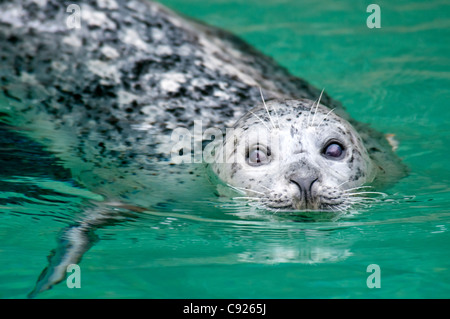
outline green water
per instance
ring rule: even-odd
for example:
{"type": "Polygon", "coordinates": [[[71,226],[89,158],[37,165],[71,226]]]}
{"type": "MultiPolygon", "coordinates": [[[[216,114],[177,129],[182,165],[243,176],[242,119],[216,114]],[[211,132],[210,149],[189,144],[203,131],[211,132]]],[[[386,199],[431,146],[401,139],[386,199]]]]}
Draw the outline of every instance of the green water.
{"type": "MultiPolygon", "coordinates": [[[[69,289],[64,282],[42,294],[44,298],[450,298],[450,168],[449,164],[450,36],[450,3],[446,1],[377,1],[381,8],[381,29],[368,29],[366,7],[373,1],[276,1],[248,0],[198,1],[168,0],[163,3],[185,14],[232,31],[285,66],[294,74],[304,78],[342,102],[354,119],[370,123],[380,131],[394,134],[400,143],[398,153],[410,169],[410,175],[386,191],[389,195],[383,202],[361,212],[334,220],[300,221],[290,217],[266,218],[235,216],[229,210],[213,205],[165,214],[147,214],[136,220],[97,231],[100,240],[83,258],[81,264],[81,288],[69,289]],[[366,282],[369,264],[379,264],[381,287],[369,289],[366,282]]],[[[33,287],[62,229],[71,223],[84,196],[94,196],[71,188],[70,183],[52,183],[52,178],[34,173],[27,178],[14,176],[21,168],[11,162],[10,176],[4,176],[0,196],[0,298],[23,298],[33,287]]],[[[21,164],[43,161],[35,154],[30,154],[21,164]]]]}

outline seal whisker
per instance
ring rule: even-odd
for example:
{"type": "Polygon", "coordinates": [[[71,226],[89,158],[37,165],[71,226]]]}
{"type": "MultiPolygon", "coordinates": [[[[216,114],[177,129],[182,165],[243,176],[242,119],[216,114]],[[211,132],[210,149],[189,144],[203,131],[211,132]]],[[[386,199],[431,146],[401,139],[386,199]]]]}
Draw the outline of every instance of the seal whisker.
{"type": "Polygon", "coordinates": [[[315,117],[317,113],[321,98],[322,98],[322,95],[324,91],[324,89],[322,89],[322,90],[316,104],[316,109],[315,109],[313,118],[311,122],[308,126],[313,126],[315,119],[315,117]]]}
{"type": "Polygon", "coordinates": [[[332,210],[333,212],[337,212],[336,211],[333,206],[329,206],[328,208],[332,210]]]}
{"type": "MultiPolygon", "coordinates": [[[[330,110],[325,116],[322,120],[319,125],[316,126],[316,129],[320,127],[324,122],[327,117],[336,109],[334,108],[330,110]]],[[[315,135],[317,135],[317,130],[315,130],[315,135]]]]}
{"type": "MultiPolygon", "coordinates": [[[[280,120],[277,110],[274,103],[273,105],[272,103],[272,108],[274,112],[277,119],[277,125],[279,129],[280,127],[280,120]]],[[[265,105],[265,102],[261,88],[260,86],[260,91],[262,99],[265,105]]]]}
{"type": "Polygon", "coordinates": [[[273,128],[277,128],[276,127],[269,112],[269,111],[264,99],[261,87],[259,87],[261,98],[264,106],[266,110],[273,128]]]}
{"type": "Polygon", "coordinates": [[[236,187],[229,185],[231,187],[240,191],[248,191],[263,195],[264,195],[264,193],[257,191],[249,189],[246,188],[236,187]]]}
{"type": "Polygon", "coordinates": [[[314,105],[314,101],[313,104],[310,109],[308,115],[307,122],[306,120],[307,124],[306,127],[309,127],[310,123],[310,118],[314,105]]]}
{"type": "Polygon", "coordinates": [[[336,186],[336,188],[338,188],[345,184],[346,183],[350,182],[347,180],[342,183],[336,186]]]}
{"type": "Polygon", "coordinates": [[[242,196],[244,197],[233,197],[233,199],[240,199],[255,200],[259,201],[262,199],[255,197],[246,197],[242,196]]]}
{"type": "Polygon", "coordinates": [[[341,212],[341,213],[345,211],[345,209],[338,206],[334,207],[340,212],[341,212]]]}
{"type": "Polygon", "coordinates": [[[352,195],[367,194],[372,194],[383,195],[381,196],[386,197],[387,195],[387,194],[380,192],[355,192],[357,193],[352,193],[346,194],[350,196],[352,195]]]}
{"type": "Polygon", "coordinates": [[[267,187],[263,185],[259,185],[262,187],[266,189],[271,192],[276,192],[274,190],[267,187]]]}
{"type": "MultiPolygon", "coordinates": [[[[356,196],[354,197],[346,197],[347,199],[352,200],[358,201],[359,200],[379,200],[379,198],[371,197],[356,196]]],[[[343,194],[346,196],[352,195],[350,194],[343,194]]]]}
{"type": "Polygon", "coordinates": [[[260,117],[253,112],[251,111],[249,111],[249,112],[259,119],[264,126],[269,130],[267,131],[271,131],[271,130],[260,117]]]}
{"type": "Polygon", "coordinates": [[[345,193],[348,192],[352,190],[360,189],[365,188],[373,188],[373,186],[360,186],[358,187],[350,188],[342,191],[345,193]]]}
{"type": "Polygon", "coordinates": [[[317,127],[319,127],[323,124],[324,120],[337,108],[334,108],[330,110],[325,116],[317,127]]]}
{"type": "Polygon", "coordinates": [[[347,209],[350,210],[351,208],[359,210],[368,208],[369,206],[370,208],[370,205],[357,203],[355,203],[351,205],[348,205],[347,209]]]}
{"type": "Polygon", "coordinates": [[[376,198],[364,197],[354,197],[352,198],[350,197],[345,199],[348,201],[354,203],[364,202],[366,201],[377,202],[380,200],[376,198]]]}
{"type": "Polygon", "coordinates": [[[233,186],[229,184],[227,184],[227,186],[237,191],[242,194],[245,194],[244,190],[240,189],[239,187],[233,186]]]}

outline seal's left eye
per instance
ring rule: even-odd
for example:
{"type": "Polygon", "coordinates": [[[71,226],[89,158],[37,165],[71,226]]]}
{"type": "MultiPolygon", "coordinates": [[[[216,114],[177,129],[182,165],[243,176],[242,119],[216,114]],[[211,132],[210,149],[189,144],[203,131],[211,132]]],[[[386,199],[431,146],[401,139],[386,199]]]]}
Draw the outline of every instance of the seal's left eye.
{"type": "Polygon", "coordinates": [[[329,144],[324,148],[323,154],[327,157],[331,158],[338,159],[343,156],[344,150],[343,146],[338,143],[334,142],[329,144]]]}
{"type": "Polygon", "coordinates": [[[267,151],[263,148],[258,147],[248,152],[247,158],[248,164],[252,166],[259,166],[265,164],[267,164],[269,161],[270,152],[265,152],[267,151]]]}

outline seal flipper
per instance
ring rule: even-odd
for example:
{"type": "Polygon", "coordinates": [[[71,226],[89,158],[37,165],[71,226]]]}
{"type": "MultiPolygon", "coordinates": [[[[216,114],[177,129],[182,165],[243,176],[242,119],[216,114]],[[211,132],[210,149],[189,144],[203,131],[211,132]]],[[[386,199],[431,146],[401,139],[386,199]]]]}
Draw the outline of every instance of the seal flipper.
{"type": "Polygon", "coordinates": [[[89,227],[83,224],[71,226],[64,230],[62,235],[59,239],[59,246],[51,252],[48,258],[49,265],[43,270],[38,279],[35,288],[28,294],[28,298],[33,298],[42,292],[51,289],[52,287],[65,279],[67,271],[67,267],[71,264],[78,264],[81,260],[84,253],[88,251],[98,239],[94,232],[95,229],[89,227]]]}
{"type": "Polygon", "coordinates": [[[98,229],[106,226],[110,226],[124,221],[136,218],[136,215],[128,210],[115,207],[100,206],[86,210],[86,212],[78,223],[64,229],[59,239],[58,247],[52,251],[48,257],[48,266],[43,270],[38,279],[34,289],[28,294],[28,298],[34,298],[40,293],[50,289],[65,279],[67,272],[67,267],[72,264],[78,264],[81,260],[83,256],[99,239],[95,232],[98,229]]]}

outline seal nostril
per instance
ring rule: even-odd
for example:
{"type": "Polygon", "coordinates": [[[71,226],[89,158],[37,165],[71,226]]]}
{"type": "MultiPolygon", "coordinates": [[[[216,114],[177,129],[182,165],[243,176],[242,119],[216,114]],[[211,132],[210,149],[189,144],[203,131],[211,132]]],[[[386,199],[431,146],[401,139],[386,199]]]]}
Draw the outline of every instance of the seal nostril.
{"type": "Polygon", "coordinates": [[[295,184],[296,184],[300,191],[300,194],[311,195],[312,185],[319,179],[316,177],[304,177],[292,176],[289,181],[295,184]]]}

